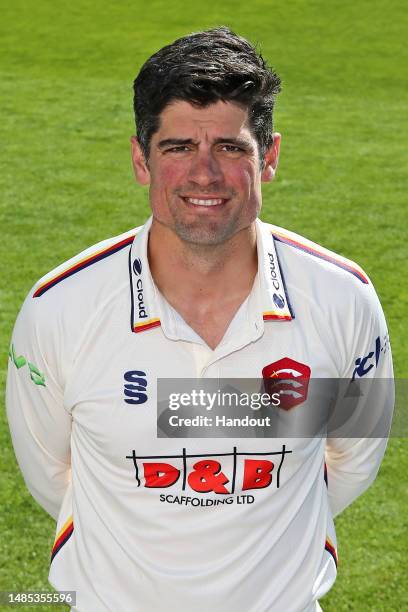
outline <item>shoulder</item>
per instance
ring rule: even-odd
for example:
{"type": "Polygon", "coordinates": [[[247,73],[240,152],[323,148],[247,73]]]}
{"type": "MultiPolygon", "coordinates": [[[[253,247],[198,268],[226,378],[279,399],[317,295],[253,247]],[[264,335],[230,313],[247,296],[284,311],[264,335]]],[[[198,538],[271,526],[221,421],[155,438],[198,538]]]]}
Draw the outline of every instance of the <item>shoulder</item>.
{"type": "Polygon", "coordinates": [[[278,249],[283,258],[291,261],[295,261],[304,267],[306,271],[312,271],[316,274],[327,272],[333,275],[339,280],[340,277],[349,278],[349,274],[364,285],[369,285],[370,281],[368,276],[364,270],[355,262],[345,257],[318,244],[299,234],[281,227],[270,224],[265,224],[271,232],[273,236],[278,249]]]}
{"type": "Polygon", "coordinates": [[[103,240],[84,250],[58,266],[39,279],[33,288],[30,294],[33,299],[39,298],[61,284],[60,290],[69,289],[74,282],[79,285],[83,285],[85,280],[86,284],[93,280],[97,282],[101,275],[105,276],[109,269],[118,265],[123,258],[123,254],[127,253],[134,239],[140,228],[135,228],[120,235],[103,240]],[[75,277],[74,281],[67,282],[67,280],[75,277]],[[121,256],[114,256],[121,253],[121,256]]]}
{"type": "Polygon", "coordinates": [[[263,222],[263,227],[272,233],[279,261],[292,302],[297,302],[299,308],[309,306],[323,314],[334,313],[348,320],[352,312],[364,316],[378,313],[381,309],[376,293],[368,275],[357,263],[312,241],[305,237],[287,229],[263,222]]]}
{"type": "Polygon", "coordinates": [[[18,322],[23,323],[25,327],[34,325],[49,330],[53,327],[66,328],[66,322],[74,323],[79,325],[103,307],[121,291],[125,293],[129,291],[128,256],[132,243],[140,228],[135,228],[120,235],[103,240],[79,253],[55,268],[38,280],[28,294],[19,314],[18,322]]]}
{"type": "Polygon", "coordinates": [[[54,378],[62,383],[67,380],[69,369],[77,354],[80,342],[88,336],[90,327],[95,320],[99,327],[111,321],[113,311],[129,308],[129,284],[128,257],[133,241],[140,228],[136,228],[118,236],[101,241],[68,260],[40,278],[28,294],[17,317],[12,336],[12,344],[16,350],[38,362],[44,362],[53,372],[54,378]]]}
{"type": "Polygon", "coordinates": [[[357,263],[314,242],[294,232],[269,224],[263,224],[272,233],[279,262],[292,307],[299,325],[303,327],[309,339],[311,332],[324,343],[328,351],[334,351],[333,360],[339,363],[339,371],[346,379],[353,374],[356,358],[370,353],[379,342],[387,346],[388,332],[382,308],[375,290],[367,274],[357,263]]]}

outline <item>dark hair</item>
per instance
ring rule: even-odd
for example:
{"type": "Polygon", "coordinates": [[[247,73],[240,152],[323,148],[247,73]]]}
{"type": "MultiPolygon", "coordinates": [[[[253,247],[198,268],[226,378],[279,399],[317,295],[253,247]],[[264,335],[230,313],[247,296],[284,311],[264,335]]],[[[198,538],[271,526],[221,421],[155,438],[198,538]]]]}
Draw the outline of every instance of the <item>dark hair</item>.
{"type": "Polygon", "coordinates": [[[266,63],[262,57],[247,40],[237,35],[225,26],[185,36],[162,48],[145,62],[134,82],[134,107],[137,136],[147,161],[149,156],[150,142],[153,135],[159,128],[159,115],[168,104],[175,100],[183,100],[195,105],[204,107],[220,100],[233,102],[247,109],[251,129],[258,143],[261,162],[272,141],[273,122],[272,117],[275,96],[280,90],[280,78],[266,63]]]}

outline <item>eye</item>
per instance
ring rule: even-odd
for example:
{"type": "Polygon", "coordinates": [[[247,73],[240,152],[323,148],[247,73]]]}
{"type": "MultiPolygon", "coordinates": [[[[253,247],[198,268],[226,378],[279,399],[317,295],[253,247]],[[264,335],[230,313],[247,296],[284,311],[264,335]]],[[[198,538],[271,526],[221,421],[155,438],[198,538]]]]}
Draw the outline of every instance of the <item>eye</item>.
{"type": "Polygon", "coordinates": [[[178,145],[165,149],[165,153],[181,153],[190,151],[190,147],[189,147],[186,145],[178,145]]]}
{"type": "Polygon", "coordinates": [[[225,145],[221,145],[221,150],[224,151],[234,153],[239,153],[243,152],[243,149],[240,147],[236,145],[228,144],[223,144],[225,145]]]}

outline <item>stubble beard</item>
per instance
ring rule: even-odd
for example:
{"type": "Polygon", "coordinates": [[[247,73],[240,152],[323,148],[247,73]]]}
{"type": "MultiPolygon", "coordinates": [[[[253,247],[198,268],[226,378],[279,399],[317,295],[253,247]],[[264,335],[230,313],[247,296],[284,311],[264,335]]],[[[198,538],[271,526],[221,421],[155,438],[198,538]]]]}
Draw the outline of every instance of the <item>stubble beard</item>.
{"type": "MultiPolygon", "coordinates": [[[[242,209],[242,205],[236,203],[236,209],[233,214],[225,215],[225,218],[215,219],[208,219],[198,213],[197,219],[188,220],[183,212],[178,205],[173,203],[173,206],[170,205],[170,210],[173,221],[173,230],[180,239],[191,246],[203,247],[210,246],[217,246],[226,242],[236,233],[241,229],[240,224],[240,218],[242,209]]],[[[230,200],[235,197],[236,193],[229,193],[230,200]]]]}
{"type": "Polygon", "coordinates": [[[191,245],[202,246],[217,246],[224,243],[238,231],[239,231],[238,216],[228,219],[227,223],[222,223],[214,221],[204,220],[192,222],[188,222],[182,219],[177,216],[173,216],[174,224],[174,230],[177,236],[183,241],[191,245]]]}

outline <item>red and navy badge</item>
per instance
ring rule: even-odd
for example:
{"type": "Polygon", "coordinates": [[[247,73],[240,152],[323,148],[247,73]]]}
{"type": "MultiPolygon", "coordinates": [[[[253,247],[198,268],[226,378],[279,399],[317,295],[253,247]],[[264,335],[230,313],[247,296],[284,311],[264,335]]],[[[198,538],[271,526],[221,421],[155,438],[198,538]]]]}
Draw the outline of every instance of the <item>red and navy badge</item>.
{"type": "Polygon", "coordinates": [[[271,395],[279,393],[280,397],[280,402],[279,407],[285,410],[289,410],[305,402],[307,398],[311,370],[309,366],[296,361],[287,357],[285,357],[265,366],[262,371],[264,382],[265,391],[271,395]]]}

